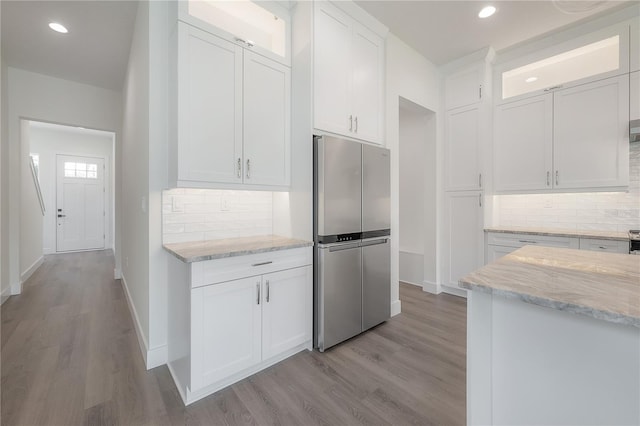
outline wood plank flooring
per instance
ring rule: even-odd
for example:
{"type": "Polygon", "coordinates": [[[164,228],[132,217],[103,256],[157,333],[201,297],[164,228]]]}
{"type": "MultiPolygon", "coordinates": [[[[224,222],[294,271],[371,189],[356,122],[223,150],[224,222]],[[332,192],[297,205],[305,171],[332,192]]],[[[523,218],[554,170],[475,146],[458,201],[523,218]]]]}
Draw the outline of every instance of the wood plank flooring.
{"type": "Polygon", "coordinates": [[[453,296],[424,294],[420,288],[400,283],[402,313],[370,331],[325,352],[303,352],[187,407],[182,404],[166,365],[146,372],[120,281],[113,280],[113,258],[110,251],[47,256],[43,265],[24,286],[23,294],[9,299],[2,307],[1,421],[3,425],[363,425],[458,425],[466,423],[465,390],[466,300],[453,296]]]}

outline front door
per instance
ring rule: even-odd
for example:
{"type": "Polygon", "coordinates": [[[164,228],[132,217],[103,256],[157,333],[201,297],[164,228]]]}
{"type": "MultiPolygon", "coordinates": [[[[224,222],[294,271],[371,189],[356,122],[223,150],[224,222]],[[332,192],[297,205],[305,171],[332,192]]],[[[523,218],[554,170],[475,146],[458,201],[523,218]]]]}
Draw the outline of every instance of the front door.
{"type": "Polygon", "coordinates": [[[57,155],[57,203],[56,207],[57,231],[57,252],[85,250],[105,249],[105,215],[104,162],[103,158],[57,155]]]}

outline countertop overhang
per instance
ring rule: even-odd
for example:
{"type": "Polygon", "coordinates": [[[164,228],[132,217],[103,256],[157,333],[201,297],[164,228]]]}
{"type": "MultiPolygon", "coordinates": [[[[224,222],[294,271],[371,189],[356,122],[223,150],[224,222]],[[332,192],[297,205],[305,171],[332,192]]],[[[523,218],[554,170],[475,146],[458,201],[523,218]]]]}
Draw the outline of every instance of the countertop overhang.
{"type": "Polygon", "coordinates": [[[259,236],[244,237],[204,241],[164,244],[164,249],[183,262],[187,263],[254,254],[268,252],[312,246],[314,242],[289,238],[276,235],[263,235],[259,236]]]}
{"type": "Polygon", "coordinates": [[[570,237],[583,238],[600,239],[622,241],[628,241],[629,237],[627,232],[611,231],[585,230],[574,230],[550,228],[522,227],[492,227],[483,229],[485,232],[504,233],[510,233],[531,235],[548,236],[570,237]]]}
{"type": "Polygon", "coordinates": [[[534,246],[525,246],[461,278],[459,282],[460,286],[466,289],[488,293],[554,309],[581,314],[616,323],[632,325],[640,328],[640,256],[569,249],[534,246]]]}

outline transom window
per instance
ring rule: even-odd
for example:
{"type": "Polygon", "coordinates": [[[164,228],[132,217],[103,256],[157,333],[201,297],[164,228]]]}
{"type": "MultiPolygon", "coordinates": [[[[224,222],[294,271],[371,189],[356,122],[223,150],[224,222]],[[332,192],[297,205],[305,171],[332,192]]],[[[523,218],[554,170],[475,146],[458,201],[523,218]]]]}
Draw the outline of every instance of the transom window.
{"type": "Polygon", "coordinates": [[[74,178],[97,179],[97,164],[92,163],[70,162],[64,162],[64,176],[74,178]]]}

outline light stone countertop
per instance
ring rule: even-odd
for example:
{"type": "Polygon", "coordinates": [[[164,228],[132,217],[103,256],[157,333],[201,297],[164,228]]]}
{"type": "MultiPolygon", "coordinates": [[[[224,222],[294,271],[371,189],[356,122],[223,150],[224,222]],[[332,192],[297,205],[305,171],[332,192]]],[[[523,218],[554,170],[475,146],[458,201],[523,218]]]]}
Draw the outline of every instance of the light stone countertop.
{"type": "Polygon", "coordinates": [[[581,314],[616,323],[632,325],[640,328],[640,256],[633,255],[535,246],[525,246],[461,278],[459,282],[461,287],[469,290],[480,291],[558,310],[581,314]]]}
{"type": "Polygon", "coordinates": [[[532,235],[549,236],[574,237],[584,238],[601,239],[624,241],[629,241],[628,232],[587,230],[570,230],[551,228],[517,227],[491,227],[485,229],[484,232],[507,233],[511,233],[532,235]]]}
{"type": "Polygon", "coordinates": [[[164,244],[163,248],[180,260],[187,263],[246,255],[312,246],[314,242],[295,239],[274,235],[257,236],[204,241],[164,244]]]}

